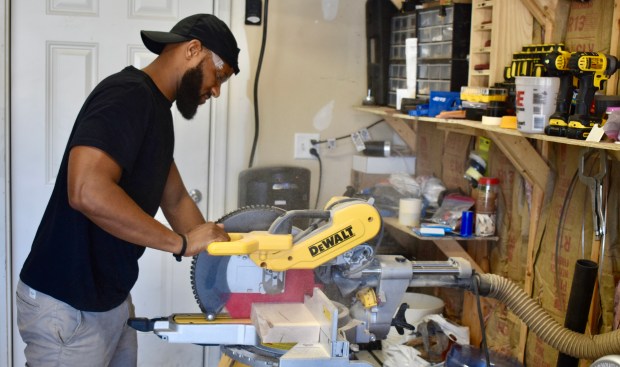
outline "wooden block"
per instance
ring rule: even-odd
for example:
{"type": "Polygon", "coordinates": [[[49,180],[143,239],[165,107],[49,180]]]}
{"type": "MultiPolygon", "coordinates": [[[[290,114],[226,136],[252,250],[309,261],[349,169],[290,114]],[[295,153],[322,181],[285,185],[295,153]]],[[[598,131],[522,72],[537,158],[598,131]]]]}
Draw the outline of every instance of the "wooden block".
{"type": "Polygon", "coordinates": [[[223,355],[220,360],[218,364],[218,367],[249,367],[249,366],[240,362],[236,361],[230,357],[226,355],[223,355]]]}
{"type": "Polygon", "coordinates": [[[266,303],[257,303],[252,305],[251,318],[252,322],[256,328],[260,338],[265,343],[315,343],[319,342],[320,325],[303,303],[280,303],[276,304],[266,303]]]}

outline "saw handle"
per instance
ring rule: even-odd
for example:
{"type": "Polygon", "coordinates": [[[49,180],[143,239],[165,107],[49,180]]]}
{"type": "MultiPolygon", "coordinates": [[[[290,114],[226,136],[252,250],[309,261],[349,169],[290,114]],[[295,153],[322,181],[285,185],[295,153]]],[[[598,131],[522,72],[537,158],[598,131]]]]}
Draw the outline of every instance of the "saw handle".
{"type": "Polygon", "coordinates": [[[278,251],[287,250],[291,248],[293,244],[293,238],[291,234],[273,234],[266,231],[254,231],[247,233],[228,233],[231,240],[227,242],[213,242],[208,245],[206,250],[210,254],[216,256],[247,255],[260,251],[278,251]]]}

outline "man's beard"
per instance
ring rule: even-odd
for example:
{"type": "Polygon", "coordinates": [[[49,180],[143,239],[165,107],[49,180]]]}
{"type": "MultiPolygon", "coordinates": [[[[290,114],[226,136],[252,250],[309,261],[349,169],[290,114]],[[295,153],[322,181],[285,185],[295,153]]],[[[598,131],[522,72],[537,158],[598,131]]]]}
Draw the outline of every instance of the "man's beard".
{"type": "Polygon", "coordinates": [[[177,92],[176,103],[177,108],[181,114],[186,119],[192,119],[195,115],[201,99],[201,91],[200,91],[204,75],[203,70],[203,64],[206,60],[204,59],[195,67],[186,71],[182,78],[180,85],[177,92]]]}

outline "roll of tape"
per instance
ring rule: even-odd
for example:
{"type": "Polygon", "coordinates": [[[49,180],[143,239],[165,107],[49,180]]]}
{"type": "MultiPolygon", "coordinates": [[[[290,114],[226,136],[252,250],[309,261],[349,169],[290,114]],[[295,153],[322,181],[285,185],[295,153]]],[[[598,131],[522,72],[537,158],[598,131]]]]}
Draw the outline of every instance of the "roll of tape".
{"type": "Polygon", "coordinates": [[[419,227],[420,223],[420,219],[422,206],[422,201],[418,198],[402,198],[399,202],[399,223],[406,226],[413,227],[419,227]]]}

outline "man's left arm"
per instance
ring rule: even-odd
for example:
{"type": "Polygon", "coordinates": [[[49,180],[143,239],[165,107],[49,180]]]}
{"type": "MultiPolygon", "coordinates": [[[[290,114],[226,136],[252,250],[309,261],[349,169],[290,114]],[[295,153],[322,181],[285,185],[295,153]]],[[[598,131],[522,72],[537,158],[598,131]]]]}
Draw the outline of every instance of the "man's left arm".
{"type": "Polygon", "coordinates": [[[173,162],[170,169],[163,195],[161,203],[161,208],[168,222],[171,226],[173,230],[179,233],[187,233],[196,227],[206,222],[200,211],[188,193],[175,163],[173,162]]]}

